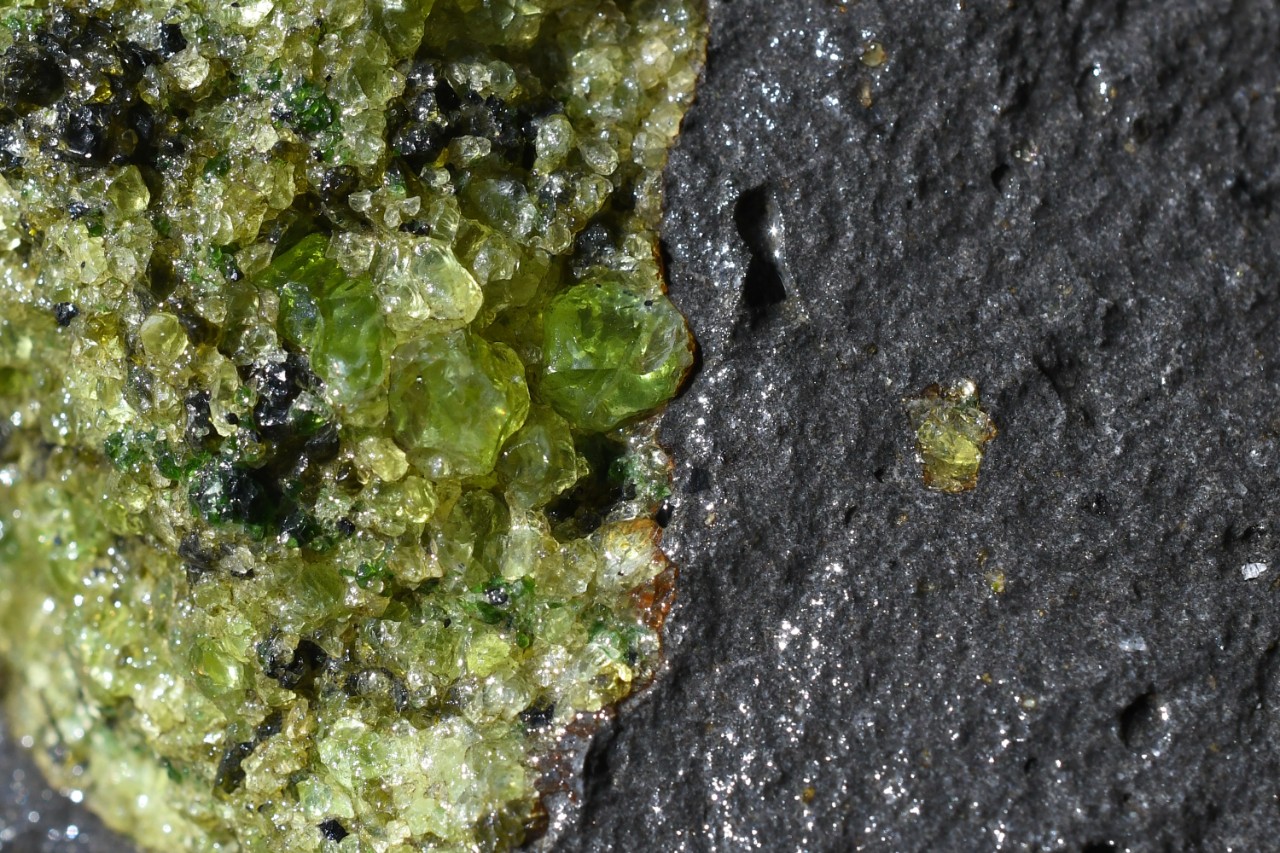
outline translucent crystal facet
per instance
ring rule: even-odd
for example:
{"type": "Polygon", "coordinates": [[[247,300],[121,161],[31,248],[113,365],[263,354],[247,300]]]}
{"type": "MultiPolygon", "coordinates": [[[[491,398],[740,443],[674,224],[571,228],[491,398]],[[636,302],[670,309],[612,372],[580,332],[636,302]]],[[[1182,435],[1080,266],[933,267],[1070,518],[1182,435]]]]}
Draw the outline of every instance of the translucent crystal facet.
{"type": "Polygon", "coordinates": [[[957,493],[975,489],[985,445],[998,434],[994,422],[980,406],[977,386],[972,380],[961,380],[946,387],[930,386],[917,398],[907,402],[908,411],[916,436],[916,446],[926,486],[939,491],[957,493]]]}
{"type": "Polygon", "coordinates": [[[391,386],[392,422],[395,438],[420,470],[435,478],[472,476],[492,472],[498,453],[505,441],[522,425],[529,409],[529,394],[525,381],[523,364],[508,346],[490,343],[465,331],[442,335],[429,335],[396,351],[391,386]]]}
{"type": "Polygon", "coordinates": [[[581,283],[554,298],[545,313],[543,338],[544,370],[539,387],[540,395],[575,426],[592,431],[604,431],[630,418],[651,411],[674,394],[692,362],[692,344],[684,319],[663,294],[643,292],[612,278],[581,283]]]}

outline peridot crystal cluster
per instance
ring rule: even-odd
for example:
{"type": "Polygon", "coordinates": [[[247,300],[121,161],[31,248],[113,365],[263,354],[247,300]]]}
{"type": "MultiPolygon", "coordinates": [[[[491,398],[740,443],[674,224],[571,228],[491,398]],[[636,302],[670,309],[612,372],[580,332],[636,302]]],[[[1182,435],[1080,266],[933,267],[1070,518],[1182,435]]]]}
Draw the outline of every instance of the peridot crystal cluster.
{"type": "Polygon", "coordinates": [[[670,478],[649,417],[674,394],[692,362],[690,334],[664,292],[655,246],[663,163],[690,100],[702,56],[704,26],[695,0],[53,0],[0,0],[0,640],[11,720],[55,783],[74,789],[111,825],[153,851],[505,850],[535,835],[544,816],[539,796],[556,784],[553,748],[568,726],[626,696],[655,669],[669,577],[653,518],[670,478]]]}

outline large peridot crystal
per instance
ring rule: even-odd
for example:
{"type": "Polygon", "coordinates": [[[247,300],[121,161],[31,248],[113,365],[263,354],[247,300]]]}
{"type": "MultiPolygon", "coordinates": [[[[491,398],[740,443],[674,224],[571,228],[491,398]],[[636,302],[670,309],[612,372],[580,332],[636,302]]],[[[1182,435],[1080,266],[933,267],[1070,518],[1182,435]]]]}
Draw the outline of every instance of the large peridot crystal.
{"type": "Polygon", "coordinates": [[[441,335],[429,334],[396,350],[391,388],[392,424],[394,437],[418,469],[437,479],[481,475],[493,471],[499,450],[524,421],[530,405],[523,364],[510,348],[500,343],[492,344],[464,330],[441,335]]]}
{"type": "Polygon", "coordinates": [[[283,343],[308,354],[311,368],[323,385],[328,402],[353,421],[376,425],[387,415],[387,401],[383,388],[388,378],[388,335],[381,305],[366,274],[351,278],[325,254],[329,240],[314,233],[274,259],[258,280],[259,285],[275,291],[280,297],[279,332],[283,343]]]}
{"type": "Polygon", "coordinates": [[[554,297],[544,316],[544,371],[540,385],[543,396],[578,428],[594,431],[604,431],[653,408],[673,396],[692,361],[685,324],[678,311],[665,299],[655,298],[651,290],[638,289],[612,278],[584,282],[554,297]]]}
{"type": "Polygon", "coordinates": [[[654,673],[670,578],[652,517],[667,491],[669,461],[654,441],[652,414],[674,394],[692,362],[691,337],[664,292],[654,251],[663,162],[694,90],[704,27],[695,0],[533,0],[476,4],[465,0],[257,0],[253,2],[0,0],[0,576],[0,656],[8,676],[7,711],[47,774],[144,848],[160,851],[506,850],[537,834],[546,817],[539,796],[565,784],[555,745],[568,728],[624,697],[654,673]]]}

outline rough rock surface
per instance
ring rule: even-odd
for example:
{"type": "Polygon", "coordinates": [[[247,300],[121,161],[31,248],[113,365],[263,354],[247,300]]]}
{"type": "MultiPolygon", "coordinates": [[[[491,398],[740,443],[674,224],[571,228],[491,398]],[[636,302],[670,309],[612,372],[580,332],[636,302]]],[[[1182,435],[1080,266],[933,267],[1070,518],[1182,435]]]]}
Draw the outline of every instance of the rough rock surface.
{"type": "MultiPolygon", "coordinates": [[[[679,601],[669,620],[668,669],[654,688],[627,706],[590,754],[582,825],[558,843],[563,851],[682,850],[1260,849],[1280,834],[1274,779],[1280,771],[1280,503],[1275,486],[1280,463],[1280,226],[1278,11],[1270,2],[1144,0],[1048,4],[735,0],[715,6],[707,76],[671,164],[667,244],[672,291],[702,343],[701,373],[666,418],[665,440],[680,463],[667,547],[683,568],[679,601]],[[923,489],[902,398],[962,376],[974,379],[1001,435],[988,446],[976,492],[948,496],[923,489]]],[[[0,797],[0,846],[19,851],[121,849],[37,790],[28,799],[0,797]],[[62,840],[68,821],[80,829],[75,845],[62,840]]]]}

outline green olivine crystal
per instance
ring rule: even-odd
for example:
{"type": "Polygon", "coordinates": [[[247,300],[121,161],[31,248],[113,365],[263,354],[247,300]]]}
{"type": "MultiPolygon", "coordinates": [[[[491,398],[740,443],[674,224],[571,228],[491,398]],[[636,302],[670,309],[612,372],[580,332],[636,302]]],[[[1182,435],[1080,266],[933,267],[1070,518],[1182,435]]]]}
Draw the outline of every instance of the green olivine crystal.
{"type": "Polygon", "coordinates": [[[381,390],[387,379],[388,361],[386,353],[388,339],[382,307],[367,276],[351,277],[324,255],[329,241],[320,235],[311,235],[274,259],[261,278],[260,284],[276,291],[281,299],[280,330],[283,340],[309,355],[311,367],[323,383],[331,403],[340,410],[352,414],[352,420],[373,425],[384,418],[387,410],[381,390]]]}
{"type": "Polygon", "coordinates": [[[694,89],[705,31],[696,0],[531,0],[517,4],[445,0],[67,1],[0,0],[0,658],[8,678],[5,709],[46,773],[143,848],[162,852],[507,850],[531,838],[547,820],[539,796],[567,783],[557,741],[653,676],[666,589],[653,514],[668,492],[669,464],[646,418],[675,393],[693,358],[686,325],[664,294],[653,247],[661,208],[661,169],[694,89]]]}
{"type": "Polygon", "coordinates": [[[505,444],[495,470],[505,484],[509,503],[515,508],[533,507],[545,504],[570,487],[587,472],[587,464],[580,457],[575,445],[570,424],[548,407],[534,406],[521,429],[505,444]]]}
{"type": "Polygon", "coordinates": [[[554,297],[544,316],[544,371],[540,385],[542,396],[574,425],[588,431],[605,431],[637,415],[646,413],[672,397],[692,363],[691,341],[682,316],[664,295],[636,288],[612,278],[584,282],[554,297]]]}
{"type": "Polygon", "coordinates": [[[481,475],[492,471],[500,448],[523,423],[529,408],[529,395],[524,376],[524,366],[512,350],[501,343],[492,344],[463,330],[442,335],[425,335],[395,352],[390,394],[393,435],[417,468],[435,479],[481,475]]]}
{"type": "Polygon", "coordinates": [[[959,493],[975,488],[986,444],[996,436],[998,430],[989,415],[981,408],[977,385],[971,380],[960,380],[944,388],[933,384],[919,396],[907,402],[907,408],[916,436],[916,446],[925,485],[930,489],[950,493],[959,493]]]}

